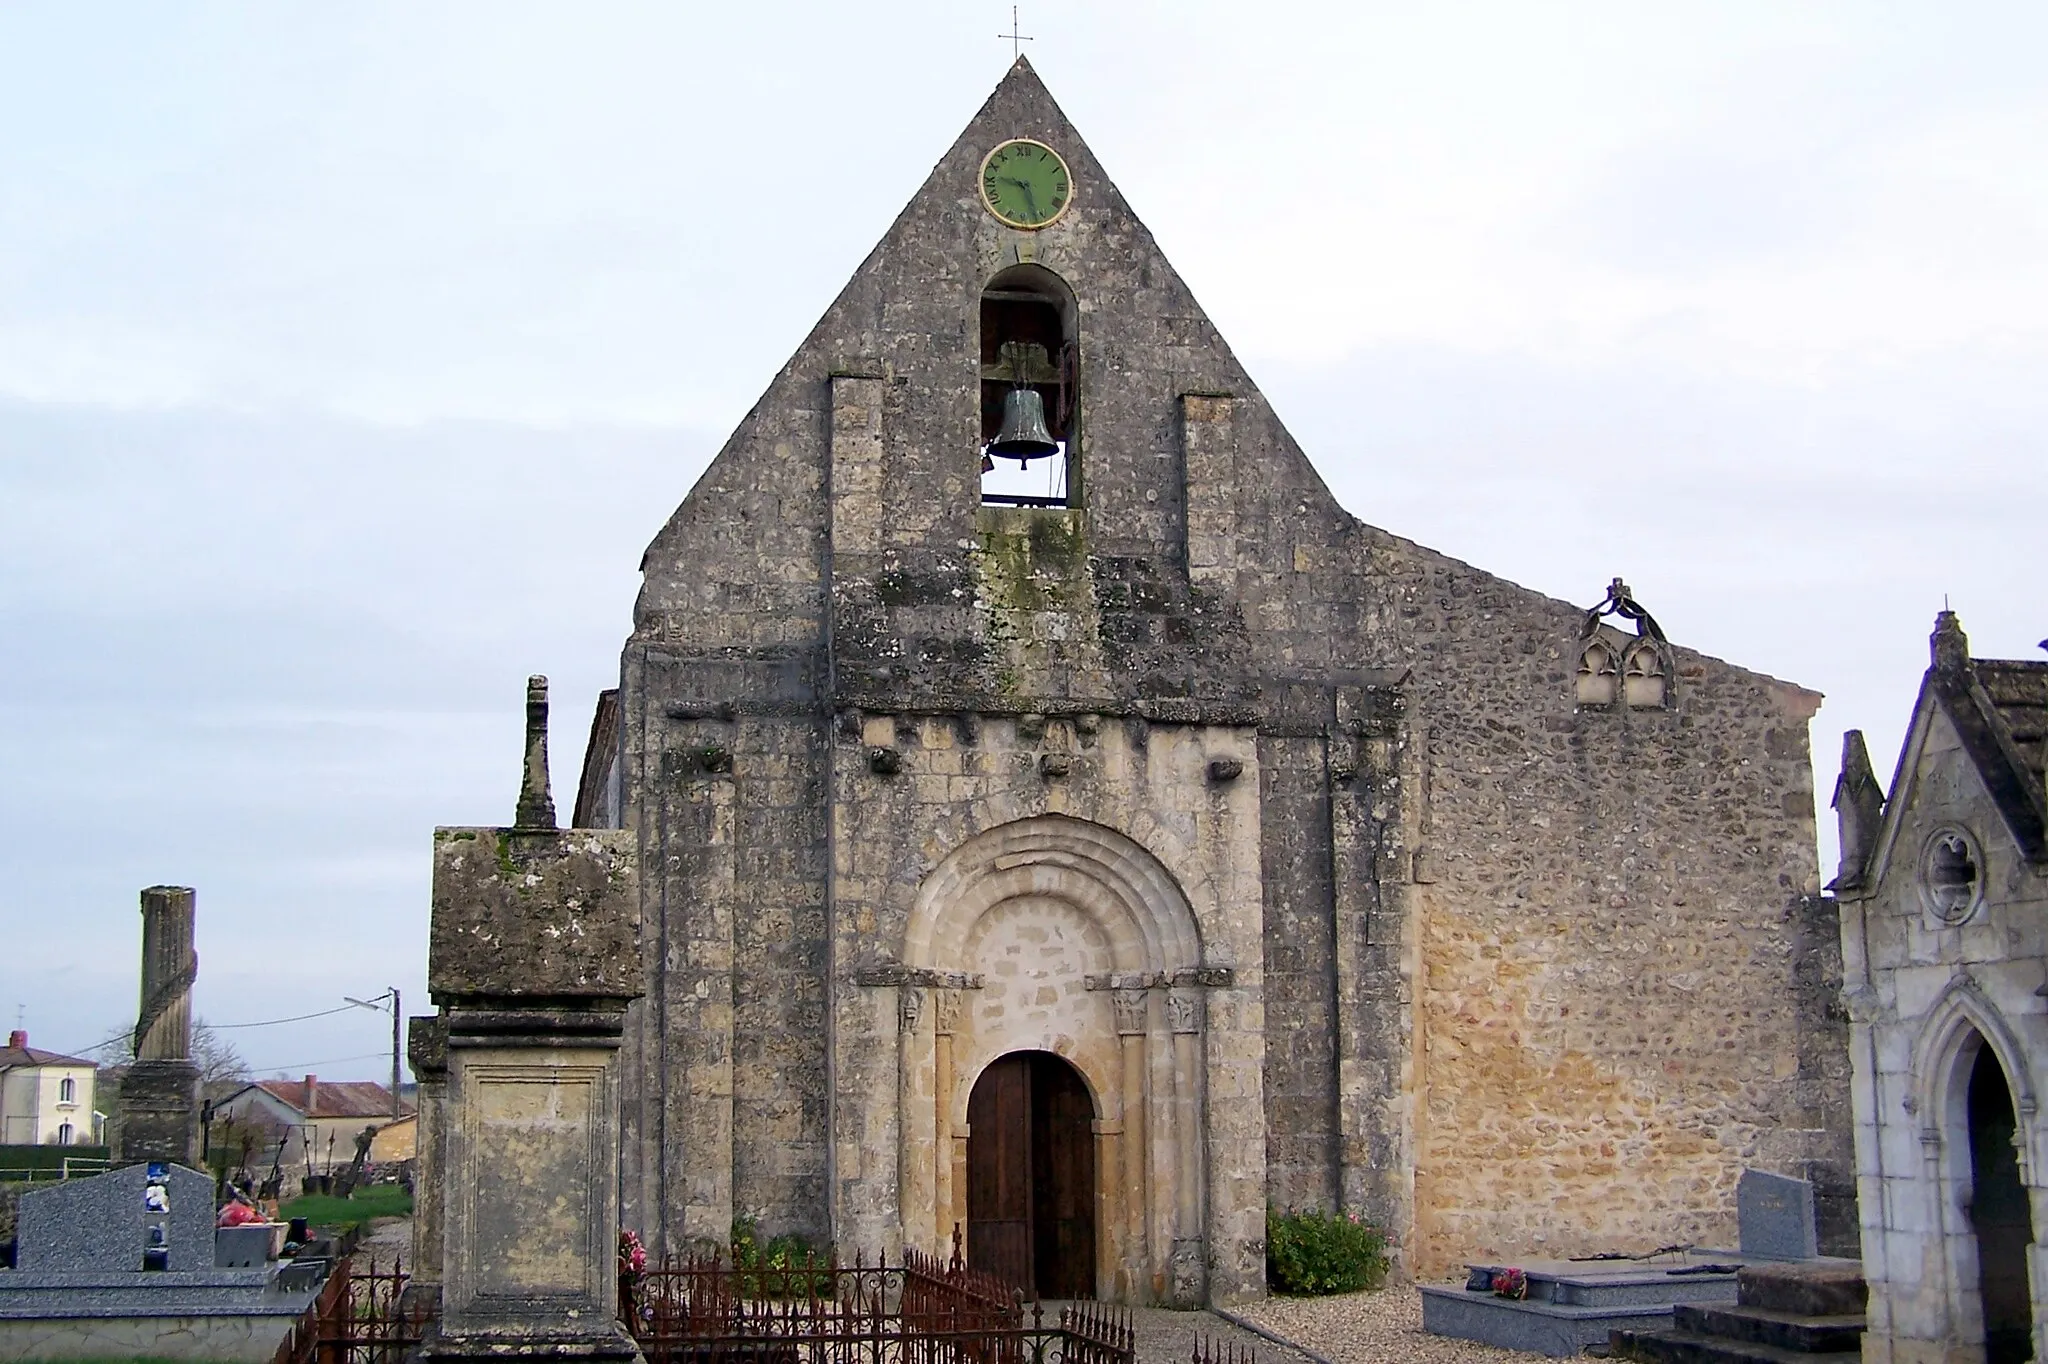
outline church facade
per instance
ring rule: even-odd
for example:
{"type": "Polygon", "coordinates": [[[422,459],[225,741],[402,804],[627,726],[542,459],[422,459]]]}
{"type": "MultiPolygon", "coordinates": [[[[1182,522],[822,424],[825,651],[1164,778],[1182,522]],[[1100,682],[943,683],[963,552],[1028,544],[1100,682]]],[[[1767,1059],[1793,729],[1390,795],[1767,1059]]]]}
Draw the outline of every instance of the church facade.
{"type": "Polygon", "coordinates": [[[1673,645],[1618,581],[1594,611],[1542,596],[1353,519],[1331,494],[1028,65],[1015,65],[650,545],[619,691],[599,708],[577,819],[638,832],[648,996],[630,1012],[623,1063],[622,1219],[660,1249],[723,1241],[737,1217],[865,1254],[950,1245],[1042,1292],[1189,1304],[1261,1294],[1267,1208],[1353,1211],[1384,1226],[1407,1267],[1433,1273],[1470,1254],[1558,1255],[1733,1241],[1733,1183],[1745,1165],[1816,1177],[1835,1229],[1854,1239],[1844,1026],[1831,1008],[1840,960],[1831,903],[1817,896],[1808,723],[1817,695],[1673,645]]]}

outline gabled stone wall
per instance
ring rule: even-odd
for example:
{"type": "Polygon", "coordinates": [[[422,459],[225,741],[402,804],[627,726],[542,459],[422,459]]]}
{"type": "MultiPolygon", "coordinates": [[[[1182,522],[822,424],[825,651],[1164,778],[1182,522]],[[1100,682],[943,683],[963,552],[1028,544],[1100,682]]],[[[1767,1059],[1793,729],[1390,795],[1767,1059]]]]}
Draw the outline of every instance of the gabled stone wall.
{"type": "MultiPolygon", "coordinates": [[[[1160,750],[1230,753],[1242,816],[1228,873],[1257,909],[1233,929],[1244,1045],[1232,1081],[1258,1109],[1260,1188],[1230,1194],[1240,1221],[1264,1205],[1341,1207],[1385,1222],[1414,1266],[1435,1270],[1464,1255],[1575,1253],[1732,1238],[1733,1181],[1746,1163],[1827,1179],[1847,1159],[1846,1101],[1827,1010],[1806,733],[1816,695],[1674,646],[1663,705],[1580,707],[1574,677],[1586,614],[1363,524],[1342,510],[1028,66],[1020,64],[941,162],[650,547],[622,682],[625,820],[642,842],[650,993],[629,1027],[625,1215],[662,1244],[721,1240],[736,1213],[851,1248],[927,1218],[900,1206],[898,1165],[868,1150],[902,1132],[894,1021],[856,976],[904,960],[896,903],[964,842],[1006,820],[1066,809],[1147,847],[1199,898],[1161,839],[1214,792],[1197,768],[1161,783],[1160,750]],[[978,505],[977,304],[986,280],[1024,259],[1057,273],[1079,299],[1081,506],[1030,510],[978,505]],[[979,158],[1011,135],[1045,139],[1067,158],[1077,188],[1067,217],[1037,234],[1004,229],[975,205],[979,158]]],[[[1235,1249],[1209,1245],[1211,1284],[1256,1289],[1249,1230],[1235,1249]]],[[[1245,1163],[1205,1173],[1210,1199],[1245,1163]]]]}

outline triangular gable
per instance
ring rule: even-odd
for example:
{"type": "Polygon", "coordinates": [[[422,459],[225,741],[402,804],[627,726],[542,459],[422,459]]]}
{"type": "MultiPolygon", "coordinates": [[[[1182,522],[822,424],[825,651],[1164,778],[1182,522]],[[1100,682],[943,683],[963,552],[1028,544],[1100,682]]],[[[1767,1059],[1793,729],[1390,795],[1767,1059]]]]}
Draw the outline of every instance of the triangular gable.
{"type": "Polygon", "coordinates": [[[2014,842],[2028,861],[2039,861],[2048,856],[2048,818],[2044,818],[2041,777],[2030,769],[2022,746],[2000,708],[1974,674],[1978,667],[2002,669],[2015,666],[2048,670],[2048,666],[1988,660],[1982,665],[1965,660],[1960,671],[1942,667],[1930,668],[1923,679],[1884,808],[1884,815],[1866,873],[1857,884],[1865,891],[1874,890],[1885,878],[1900,826],[1913,805],[1927,739],[1937,713],[1951,726],[2014,842]]]}
{"type": "MultiPolygon", "coordinates": [[[[1055,146],[1072,171],[1073,199],[1060,223],[1065,245],[1054,245],[1058,231],[998,233],[1008,239],[999,258],[979,262],[988,271],[1035,261],[1063,272],[1063,262],[1097,257],[1108,248],[1129,265],[1130,277],[1116,287],[1098,278],[1096,312],[1084,326],[1083,347],[1092,364],[1105,363],[1099,327],[1108,311],[1126,313],[1161,335],[1171,331],[1184,348],[1183,392],[1226,394],[1257,406],[1276,431],[1270,455],[1291,461],[1284,482],[1311,488],[1333,510],[1339,504],[1192,293],[1026,58],[1019,57],[944,153],[719,451],[641,558],[642,573],[656,574],[679,555],[681,540],[725,541],[736,551],[745,533],[710,493],[762,484],[764,446],[801,459],[806,443],[770,429],[782,411],[815,408],[819,399],[804,384],[825,373],[870,373],[895,377],[924,363],[937,337],[904,345],[923,322],[903,306],[918,299],[949,300],[959,315],[970,315],[984,281],[961,267],[975,258],[977,232],[989,227],[975,191],[979,164],[992,146],[1012,138],[1031,138],[1055,146]]],[[[964,484],[947,503],[971,508],[979,498],[964,484]]],[[[640,600],[643,612],[666,596],[659,585],[640,600]]]]}

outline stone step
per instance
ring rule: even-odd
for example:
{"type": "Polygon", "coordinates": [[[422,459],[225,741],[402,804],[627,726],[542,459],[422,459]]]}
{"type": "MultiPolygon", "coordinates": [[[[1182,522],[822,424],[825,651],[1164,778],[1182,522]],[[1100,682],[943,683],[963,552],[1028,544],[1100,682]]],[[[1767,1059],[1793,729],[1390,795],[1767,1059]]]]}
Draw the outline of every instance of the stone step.
{"type": "Polygon", "coordinates": [[[1673,1326],[1679,1332],[1771,1346],[1809,1354],[1858,1351],[1865,1324],[1863,1313],[1812,1316],[1744,1306],[1680,1304],[1675,1308],[1673,1326]]]}
{"type": "Polygon", "coordinates": [[[1739,1305],[1810,1317],[1859,1315],[1865,1312],[1867,1293],[1860,1260],[1820,1259],[1807,1261],[1744,1265],[1737,1275],[1739,1305]]]}
{"type": "Polygon", "coordinates": [[[1842,1352],[1808,1353],[1760,1343],[1735,1341],[1681,1331],[1642,1333],[1619,1328],[1610,1335],[1610,1357],[1636,1361],[1640,1364],[1861,1364],[1861,1349],[1842,1352]]]}

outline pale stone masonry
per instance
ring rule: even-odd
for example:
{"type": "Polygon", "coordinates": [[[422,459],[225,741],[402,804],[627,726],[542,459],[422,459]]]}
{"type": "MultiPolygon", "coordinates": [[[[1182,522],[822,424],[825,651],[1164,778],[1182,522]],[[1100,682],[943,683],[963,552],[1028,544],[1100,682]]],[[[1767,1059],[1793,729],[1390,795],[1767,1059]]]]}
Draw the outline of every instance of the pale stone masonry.
{"type": "Polygon", "coordinates": [[[1137,1301],[1233,1301],[1262,1293],[1266,1206],[1351,1210],[1386,1225],[1407,1264],[1433,1273],[1466,1255],[1566,1254],[1733,1242],[1734,1183],[1745,1165],[1816,1178],[1838,1245],[1854,1231],[1833,903],[1818,897],[1807,729],[1818,695],[1667,643],[1619,583],[1607,604],[1635,633],[1357,521],[1338,504],[1026,62],[1015,65],[648,548],[615,711],[601,712],[578,806],[637,835],[649,996],[627,1013],[621,1215],[659,1250],[723,1241],[736,1216],[871,1254],[1001,1233],[989,1204],[1005,1142],[1087,1144],[1059,1169],[1091,1169],[1095,1289],[1137,1301]],[[985,504],[976,482],[1005,370],[990,363],[1004,318],[1031,308],[1044,343],[1034,360],[1070,455],[1065,506],[985,504]],[[1054,1053],[1083,1080],[1094,1112],[1085,1133],[995,1132],[966,1118],[978,1084],[1017,1052],[1054,1053]],[[1008,228],[980,204],[983,157],[1018,136],[1053,147],[1072,171],[1072,206],[1040,231],[1008,228]]]}
{"type": "Polygon", "coordinates": [[[1849,733],[1836,798],[1844,856],[1837,882],[1852,1033],[1856,1154],[1869,1311],[1863,1358],[1875,1364],[1923,1364],[2048,1357],[2048,1266],[2033,1232],[2048,1221],[2048,1142],[2038,1105],[2048,1074],[2048,792],[2043,751],[2048,745],[2048,662],[1971,659],[1959,621],[1944,611],[1932,638],[1932,655],[1888,794],[1876,783],[1860,733],[1849,733]]]}

